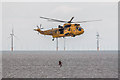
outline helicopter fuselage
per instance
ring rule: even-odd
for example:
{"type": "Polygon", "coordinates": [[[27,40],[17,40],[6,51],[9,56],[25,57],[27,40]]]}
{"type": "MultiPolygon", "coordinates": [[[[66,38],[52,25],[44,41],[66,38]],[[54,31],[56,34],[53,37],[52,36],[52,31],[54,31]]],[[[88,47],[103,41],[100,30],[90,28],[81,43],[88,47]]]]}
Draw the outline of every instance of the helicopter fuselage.
{"type": "Polygon", "coordinates": [[[69,36],[74,37],[78,35],[80,35],[84,33],[84,29],[80,26],[80,23],[83,23],[97,21],[102,21],[100,20],[90,20],[84,21],[86,20],[82,21],[71,21],[75,18],[73,16],[69,21],[57,19],[50,18],[44,17],[40,17],[40,18],[48,20],[48,21],[57,22],[66,23],[62,26],[59,25],[58,28],[54,28],[53,30],[53,28],[51,29],[42,31],[41,28],[42,30],[41,25],[40,23],[40,28],[38,25],[36,30],[35,28],[34,30],[39,32],[40,34],[47,35],[51,35],[53,38],[53,42],[54,40],[54,38],[64,37],[65,37],[69,36]]]}
{"type": "Polygon", "coordinates": [[[56,28],[48,30],[42,31],[39,29],[35,29],[35,30],[44,35],[50,35],[54,38],[65,37],[69,36],[74,37],[78,35],[80,35],[84,33],[84,29],[79,25],[81,24],[73,24],[67,23],[62,26],[60,27],[62,28],[56,28]]]}

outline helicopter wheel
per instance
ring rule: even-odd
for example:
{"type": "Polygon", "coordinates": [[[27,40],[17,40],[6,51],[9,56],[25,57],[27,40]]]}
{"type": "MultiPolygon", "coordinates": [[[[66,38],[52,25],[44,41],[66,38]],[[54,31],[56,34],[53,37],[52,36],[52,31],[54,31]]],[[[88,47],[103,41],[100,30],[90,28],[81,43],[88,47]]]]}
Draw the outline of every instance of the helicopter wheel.
{"type": "Polygon", "coordinates": [[[75,35],[72,36],[75,37],[75,35]]]}
{"type": "Polygon", "coordinates": [[[54,41],[54,38],[51,40],[54,41]]]}

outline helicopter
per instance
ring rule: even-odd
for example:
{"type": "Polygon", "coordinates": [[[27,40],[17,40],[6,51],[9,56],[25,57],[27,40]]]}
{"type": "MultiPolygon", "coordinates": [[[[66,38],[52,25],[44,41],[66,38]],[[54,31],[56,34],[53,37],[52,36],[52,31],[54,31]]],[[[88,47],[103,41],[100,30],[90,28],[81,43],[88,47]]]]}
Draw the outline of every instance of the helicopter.
{"type": "Polygon", "coordinates": [[[41,23],[39,28],[38,24],[37,27],[38,28],[33,30],[38,31],[38,33],[45,35],[49,35],[53,37],[52,41],[54,41],[54,38],[57,38],[64,37],[62,38],[66,37],[70,37],[68,36],[74,37],[80,35],[84,33],[84,29],[80,26],[80,23],[90,22],[95,21],[101,21],[99,20],[82,21],[77,21],[75,22],[71,21],[75,18],[73,17],[68,21],[66,21],[55,19],[43,17],[41,17],[39,18],[45,19],[49,21],[57,22],[61,22],[65,24],[63,26],[59,25],[58,24],[58,28],[54,28],[47,30],[44,31],[40,30],[44,28],[41,27],[41,23]]]}

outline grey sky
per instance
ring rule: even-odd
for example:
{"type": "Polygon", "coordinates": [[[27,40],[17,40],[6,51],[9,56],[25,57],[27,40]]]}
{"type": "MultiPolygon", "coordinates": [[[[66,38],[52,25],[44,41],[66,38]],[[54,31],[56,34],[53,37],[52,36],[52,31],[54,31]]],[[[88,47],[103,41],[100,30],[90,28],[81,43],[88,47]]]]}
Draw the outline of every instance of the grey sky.
{"type": "MultiPolygon", "coordinates": [[[[14,27],[15,36],[17,36],[17,38],[14,38],[14,49],[17,50],[55,50],[56,48],[56,41],[53,42],[51,36],[44,36],[40,34],[38,36],[37,32],[33,31],[34,28],[36,28],[36,25],[42,24],[42,27],[46,28],[43,30],[49,29],[53,27],[57,27],[60,24],[62,25],[63,23],[57,23],[49,22],[46,20],[41,19],[38,17],[42,16],[59,19],[64,20],[71,20],[69,19],[73,16],[76,17],[72,20],[75,21],[91,20],[102,19],[102,21],[97,22],[83,23],[82,22],[81,27],[83,27],[85,31],[84,34],[74,37],[76,38],[68,37],[66,39],[66,49],[69,50],[96,50],[96,32],[99,32],[100,36],[100,49],[103,50],[117,50],[118,48],[118,9],[117,3],[109,2],[104,3],[86,2],[70,2],[72,3],[64,2],[38,2],[30,2],[32,3],[26,2],[17,3],[3,3],[2,9],[3,29],[3,43],[3,50],[10,50],[10,38],[8,38],[10,35],[12,27],[12,23],[14,27]]],[[[59,49],[62,50],[63,50],[63,38],[60,38],[59,41],[59,49]]]]}
{"type": "MultiPolygon", "coordinates": [[[[0,52],[2,50],[2,3],[0,2],[0,25],[1,27],[0,27],[0,43],[1,45],[0,45],[0,52]]],[[[0,0],[1,1],[1,0],[0,0]]]]}

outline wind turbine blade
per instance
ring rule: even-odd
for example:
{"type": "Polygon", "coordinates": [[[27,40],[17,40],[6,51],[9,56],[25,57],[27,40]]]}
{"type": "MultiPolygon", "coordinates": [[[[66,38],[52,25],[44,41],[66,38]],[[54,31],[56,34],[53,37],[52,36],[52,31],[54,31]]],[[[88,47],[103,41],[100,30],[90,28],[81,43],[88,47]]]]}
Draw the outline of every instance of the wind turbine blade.
{"type": "Polygon", "coordinates": [[[10,38],[11,38],[11,36],[7,37],[10,38]]]}
{"type": "Polygon", "coordinates": [[[19,40],[19,38],[17,36],[13,35],[15,38],[19,40]]]}

